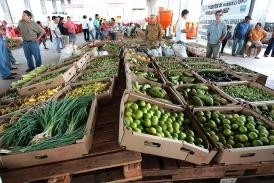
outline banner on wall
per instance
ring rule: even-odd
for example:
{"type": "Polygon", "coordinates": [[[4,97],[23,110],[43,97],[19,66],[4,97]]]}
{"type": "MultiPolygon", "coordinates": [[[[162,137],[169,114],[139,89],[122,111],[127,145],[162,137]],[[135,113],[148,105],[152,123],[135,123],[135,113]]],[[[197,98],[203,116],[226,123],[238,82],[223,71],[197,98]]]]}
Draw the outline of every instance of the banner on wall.
{"type": "Polygon", "coordinates": [[[208,25],[214,21],[215,19],[215,12],[218,10],[222,10],[223,14],[222,20],[227,24],[232,26],[232,31],[233,31],[237,23],[243,20],[245,16],[247,16],[249,12],[250,8],[251,0],[231,0],[227,1],[221,1],[210,4],[203,5],[202,8],[201,15],[199,20],[198,33],[198,38],[204,40],[208,39],[207,38],[206,34],[208,25]]]}

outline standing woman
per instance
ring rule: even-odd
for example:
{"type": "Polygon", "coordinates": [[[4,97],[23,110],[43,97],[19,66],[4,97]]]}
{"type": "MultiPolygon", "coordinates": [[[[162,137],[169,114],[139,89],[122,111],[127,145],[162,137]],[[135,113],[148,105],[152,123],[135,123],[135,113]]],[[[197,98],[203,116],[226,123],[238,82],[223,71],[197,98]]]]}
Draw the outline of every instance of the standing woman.
{"type": "Polygon", "coordinates": [[[41,38],[45,33],[45,30],[35,22],[31,20],[32,16],[31,12],[27,10],[25,10],[22,15],[22,19],[19,21],[18,26],[19,29],[23,40],[23,48],[25,56],[27,60],[28,68],[26,71],[27,72],[31,71],[35,69],[35,66],[38,67],[42,64],[41,56],[39,46],[39,42],[41,38]],[[33,59],[32,56],[34,56],[36,64],[34,65],[33,59]]]}
{"type": "Polygon", "coordinates": [[[82,21],[82,28],[84,36],[85,41],[88,42],[90,40],[89,35],[89,30],[88,26],[87,17],[88,16],[84,15],[82,21]]]}

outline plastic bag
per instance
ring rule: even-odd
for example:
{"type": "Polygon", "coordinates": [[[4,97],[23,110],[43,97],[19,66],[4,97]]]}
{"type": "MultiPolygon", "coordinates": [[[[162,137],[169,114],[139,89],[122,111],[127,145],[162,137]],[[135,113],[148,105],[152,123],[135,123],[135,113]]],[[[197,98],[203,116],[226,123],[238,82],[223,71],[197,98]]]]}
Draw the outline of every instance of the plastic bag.
{"type": "Polygon", "coordinates": [[[163,57],[164,56],[175,56],[174,49],[173,51],[172,47],[164,45],[162,48],[163,57]]]}
{"type": "Polygon", "coordinates": [[[186,47],[181,44],[173,44],[172,47],[177,58],[178,57],[188,57],[186,50],[186,47]]]}
{"type": "Polygon", "coordinates": [[[67,45],[65,48],[63,48],[60,54],[59,63],[57,64],[62,64],[65,59],[73,55],[74,49],[72,44],[67,45]]]}
{"type": "Polygon", "coordinates": [[[162,55],[162,48],[160,45],[160,47],[153,49],[148,49],[148,55],[155,57],[161,57],[162,55]]]}

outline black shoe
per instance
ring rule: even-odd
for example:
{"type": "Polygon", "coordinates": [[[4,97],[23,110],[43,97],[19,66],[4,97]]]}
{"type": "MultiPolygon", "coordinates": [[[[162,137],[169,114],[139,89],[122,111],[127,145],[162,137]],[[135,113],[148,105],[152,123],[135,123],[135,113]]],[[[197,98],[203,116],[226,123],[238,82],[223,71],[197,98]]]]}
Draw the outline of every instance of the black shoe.
{"type": "Polygon", "coordinates": [[[17,75],[17,73],[11,73],[10,76],[17,75]]]}
{"type": "Polygon", "coordinates": [[[14,77],[10,75],[4,78],[3,79],[3,80],[7,80],[14,79],[16,78],[14,77]]]}
{"type": "Polygon", "coordinates": [[[35,69],[28,69],[24,72],[29,72],[35,69]]]}
{"type": "Polygon", "coordinates": [[[19,68],[16,67],[11,67],[11,70],[15,70],[19,68]]]}

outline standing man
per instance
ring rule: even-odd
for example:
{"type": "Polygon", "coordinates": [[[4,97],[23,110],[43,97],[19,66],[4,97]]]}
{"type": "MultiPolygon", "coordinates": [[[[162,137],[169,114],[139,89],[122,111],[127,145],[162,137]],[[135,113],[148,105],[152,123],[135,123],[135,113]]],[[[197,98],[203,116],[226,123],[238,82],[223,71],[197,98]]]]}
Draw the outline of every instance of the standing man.
{"type": "Polygon", "coordinates": [[[268,45],[264,53],[264,57],[268,57],[272,49],[271,57],[274,57],[274,28],[272,28],[272,36],[269,41],[268,45]]]}
{"type": "Polygon", "coordinates": [[[59,28],[58,25],[60,18],[55,16],[52,16],[53,23],[51,28],[52,34],[53,38],[54,37],[56,45],[56,50],[57,48],[58,53],[61,53],[61,47],[60,47],[62,39],[61,41],[61,33],[59,28]]]}
{"type": "Polygon", "coordinates": [[[218,53],[219,53],[220,45],[225,38],[227,33],[227,28],[226,24],[222,21],[221,22],[222,12],[223,11],[219,10],[215,12],[215,18],[216,20],[211,23],[208,27],[207,34],[207,40],[208,40],[206,52],[206,57],[209,58],[213,57],[213,59],[217,59],[218,53]]]}
{"type": "Polygon", "coordinates": [[[184,9],[181,13],[181,17],[178,22],[176,28],[176,37],[175,42],[179,44],[182,44],[185,48],[186,44],[187,37],[186,35],[187,31],[186,30],[186,19],[189,13],[190,12],[186,9],[184,9]]]}
{"type": "Polygon", "coordinates": [[[262,40],[267,37],[267,32],[261,28],[262,24],[259,22],[258,22],[253,29],[249,32],[248,36],[248,40],[245,46],[244,53],[243,57],[247,57],[247,53],[250,47],[254,45],[256,48],[256,54],[255,58],[258,59],[260,59],[259,54],[263,45],[261,41],[262,40]]]}
{"type": "Polygon", "coordinates": [[[146,28],[145,35],[145,39],[146,41],[148,46],[159,46],[159,42],[161,41],[162,35],[162,29],[160,24],[156,21],[156,17],[155,15],[151,15],[147,26],[146,28]]]}
{"type": "Polygon", "coordinates": [[[32,56],[34,56],[36,64],[35,63],[36,67],[38,67],[42,64],[40,51],[39,46],[39,42],[41,38],[45,33],[45,30],[35,22],[31,20],[32,15],[30,11],[26,10],[24,10],[22,15],[22,19],[19,21],[18,26],[19,29],[23,40],[23,48],[25,56],[27,60],[28,68],[25,72],[29,72],[35,69],[35,68],[32,56]]]}
{"type": "Polygon", "coordinates": [[[95,18],[93,22],[93,23],[95,30],[95,39],[96,39],[100,38],[102,41],[103,37],[102,33],[100,29],[101,29],[99,19],[99,15],[97,14],[95,14],[95,18]]]}
{"type": "Polygon", "coordinates": [[[232,50],[232,56],[236,56],[241,54],[240,53],[242,49],[244,42],[247,36],[248,32],[250,28],[250,22],[251,18],[250,16],[246,16],[244,20],[241,22],[237,23],[236,28],[235,26],[234,32],[232,37],[233,41],[232,50]]]}
{"type": "Polygon", "coordinates": [[[82,18],[82,28],[84,36],[84,38],[86,42],[90,41],[89,34],[89,29],[87,20],[87,16],[85,14],[82,18]]]}
{"type": "Polygon", "coordinates": [[[47,25],[48,31],[50,38],[51,43],[52,41],[52,34],[51,33],[52,21],[50,16],[47,16],[47,25]]]}

